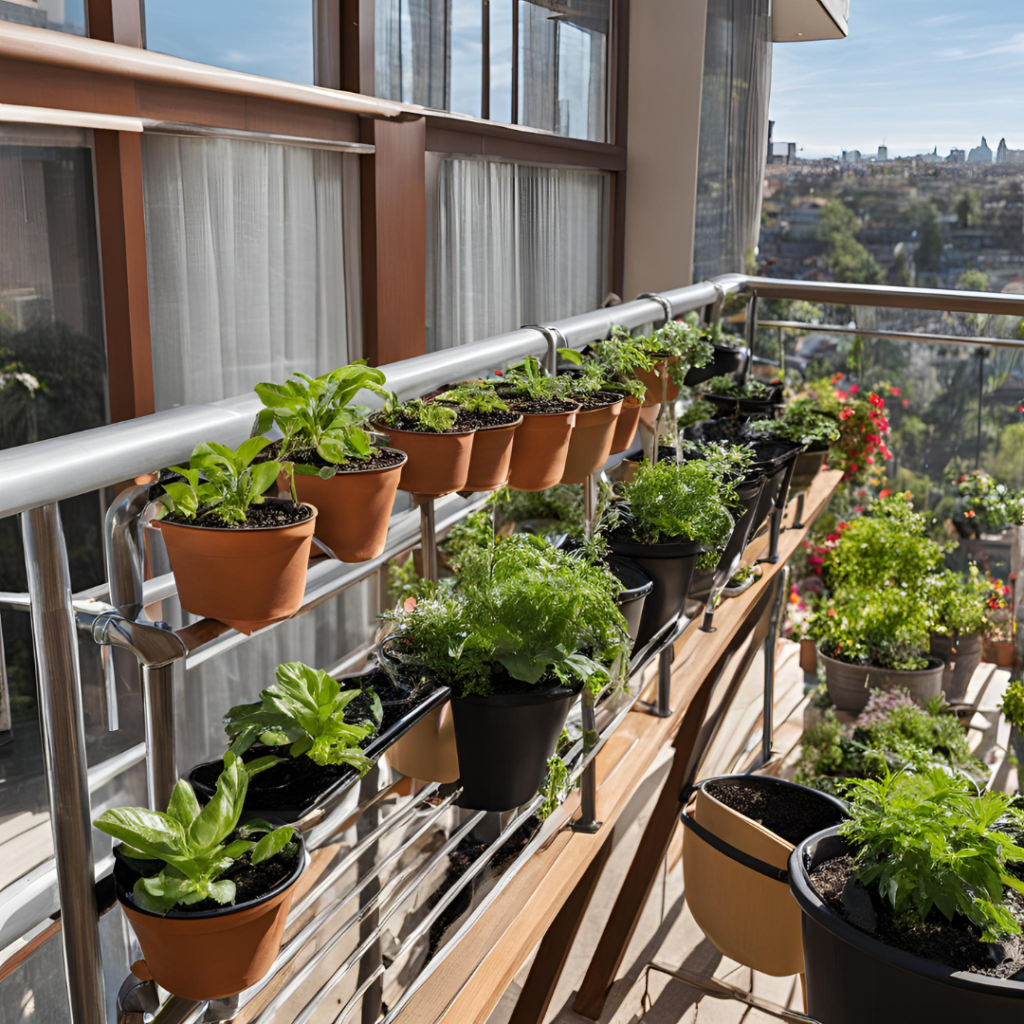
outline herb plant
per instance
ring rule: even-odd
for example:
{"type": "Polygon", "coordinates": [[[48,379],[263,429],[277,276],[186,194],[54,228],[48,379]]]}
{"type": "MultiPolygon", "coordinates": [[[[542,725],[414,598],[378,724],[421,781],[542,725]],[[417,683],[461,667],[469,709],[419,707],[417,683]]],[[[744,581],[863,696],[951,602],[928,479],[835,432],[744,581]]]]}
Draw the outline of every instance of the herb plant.
{"type": "Polygon", "coordinates": [[[926,600],[933,613],[933,632],[952,637],[962,637],[985,632],[987,621],[986,616],[989,587],[976,565],[972,565],[966,577],[952,570],[946,570],[938,574],[929,581],[926,600]]]}
{"type": "Polygon", "coordinates": [[[374,763],[359,751],[360,744],[378,731],[382,717],[381,701],[373,690],[342,689],[339,683],[326,673],[299,662],[280,664],[276,672],[276,682],[261,693],[259,701],[232,707],[224,717],[232,754],[241,755],[258,739],[264,744],[273,747],[288,747],[288,755],[293,758],[305,755],[318,765],[349,765],[364,775],[374,763]],[[354,722],[346,721],[345,710],[365,692],[370,698],[370,716],[354,722]]]}
{"type": "Polygon", "coordinates": [[[568,395],[589,396],[599,391],[620,392],[642,400],[646,393],[646,386],[634,375],[636,368],[647,369],[651,366],[649,359],[642,349],[628,342],[608,341],[600,344],[615,347],[605,351],[605,357],[614,352],[616,365],[603,361],[595,352],[602,352],[599,348],[586,357],[572,349],[561,349],[557,352],[562,358],[582,368],[580,376],[565,375],[568,395]]]}
{"type": "Polygon", "coordinates": [[[165,510],[188,522],[216,519],[226,523],[245,523],[249,506],[263,504],[263,494],[275,483],[284,466],[278,461],[253,462],[257,455],[272,442],[263,437],[251,437],[234,450],[214,442],[199,443],[192,452],[188,468],[171,467],[183,480],[164,482],[164,495],[161,500],[165,510]]]}
{"type": "Polygon", "coordinates": [[[570,783],[568,769],[561,757],[557,753],[547,760],[547,771],[540,792],[544,799],[537,811],[537,815],[543,822],[564,802],[574,786],[570,783]]]}
{"type": "Polygon", "coordinates": [[[1024,731],[1024,681],[1015,678],[1009,684],[1004,694],[1001,704],[1002,713],[1008,722],[1019,731],[1024,731]]]}
{"type": "Polygon", "coordinates": [[[516,397],[524,397],[537,401],[565,401],[566,376],[547,376],[539,360],[532,356],[527,356],[522,362],[511,367],[506,371],[499,389],[503,396],[516,397]]]}
{"type": "Polygon", "coordinates": [[[283,436],[279,452],[279,461],[297,461],[296,472],[329,478],[337,472],[329,466],[317,467],[302,463],[313,451],[325,462],[337,466],[354,460],[367,461],[372,454],[372,436],[362,425],[371,410],[350,404],[358,392],[363,389],[389,399],[390,393],[384,388],[385,374],[358,361],[315,379],[299,372],[283,384],[260,383],[254,389],[265,407],[257,419],[257,432],[264,433],[276,424],[283,436]]]}
{"type": "Polygon", "coordinates": [[[238,828],[250,777],[267,766],[266,759],[244,765],[239,757],[228,751],[214,797],[201,809],[190,784],[179,779],[165,813],[142,808],[124,808],[105,811],[94,823],[99,830],[122,842],[119,853],[134,860],[163,862],[164,866],[157,874],[137,879],[133,891],[134,902],[142,909],[162,916],[178,905],[192,905],[209,899],[225,906],[234,902],[237,893],[234,881],[220,877],[241,859],[257,865],[283,853],[290,845],[295,829],[286,826],[275,830],[264,822],[252,822],[238,828]]]}
{"type": "Polygon", "coordinates": [[[795,399],[786,404],[780,418],[773,420],[761,420],[751,421],[748,425],[748,429],[753,435],[768,437],[795,442],[820,449],[838,440],[840,436],[839,426],[835,420],[816,411],[813,403],[806,399],[795,399]]]}
{"type": "Polygon", "coordinates": [[[495,492],[491,500],[495,507],[499,527],[511,523],[520,523],[529,519],[554,520],[560,523],[568,535],[574,539],[582,539],[584,534],[584,501],[583,490],[580,485],[559,484],[547,490],[538,492],[521,492],[508,488],[495,492]]]}
{"type": "Polygon", "coordinates": [[[445,433],[455,426],[458,415],[457,411],[449,405],[434,401],[426,401],[417,398],[401,404],[393,403],[386,406],[379,419],[382,425],[428,433],[445,433]]]}
{"type": "Polygon", "coordinates": [[[750,379],[742,383],[727,375],[710,378],[704,385],[704,393],[747,399],[766,400],[771,396],[773,389],[769,386],[755,379],[750,379]]]}
{"type": "Polygon", "coordinates": [[[483,381],[468,381],[460,384],[437,396],[437,401],[453,404],[469,413],[508,412],[509,406],[496,392],[493,384],[483,381]]]}
{"type": "Polygon", "coordinates": [[[683,320],[670,320],[652,334],[635,338],[636,342],[640,345],[658,362],[666,357],[677,356],[677,361],[668,365],[669,378],[678,386],[683,386],[687,371],[691,368],[702,368],[715,356],[712,343],[696,325],[683,320]]]}
{"type": "Polygon", "coordinates": [[[878,780],[854,780],[847,791],[851,816],[839,830],[856,848],[856,874],[865,886],[873,887],[898,917],[922,926],[934,907],[949,921],[960,915],[981,930],[981,941],[990,942],[1021,933],[1021,927],[1006,901],[1007,887],[1024,893],[1024,883],[1007,869],[1009,864],[1024,860],[1024,849],[997,825],[1008,816],[1010,796],[990,791],[981,792],[967,779],[935,768],[919,774],[901,771],[878,780]]]}

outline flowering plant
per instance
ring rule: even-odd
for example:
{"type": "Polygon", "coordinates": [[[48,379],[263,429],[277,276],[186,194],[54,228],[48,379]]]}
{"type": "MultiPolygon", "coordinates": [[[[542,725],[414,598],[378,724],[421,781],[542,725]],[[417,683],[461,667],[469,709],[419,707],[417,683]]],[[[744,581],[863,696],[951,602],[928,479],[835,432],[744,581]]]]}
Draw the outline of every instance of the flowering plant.
{"type": "Polygon", "coordinates": [[[1012,588],[993,577],[987,577],[988,588],[986,602],[987,635],[994,640],[1013,640],[1013,612],[1011,599],[1012,588]]]}
{"type": "Polygon", "coordinates": [[[1020,525],[1024,519],[1024,495],[1006,485],[999,483],[984,470],[976,470],[961,475],[953,480],[957,487],[958,497],[954,514],[955,520],[961,520],[957,527],[971,535],[984,532],[999,532],[1008,525],[1020,525]]]}
{"type": "Polygon", "coordinates": [[[976,565],[972,564],[966,578],[953,570],[946,570],[930,580],[925,598],[934,615],[933,630],[937,633],[954,637],[967,636],[983,632],[986,627],[986,615],[991,586],[980,573],[976,565]]]}

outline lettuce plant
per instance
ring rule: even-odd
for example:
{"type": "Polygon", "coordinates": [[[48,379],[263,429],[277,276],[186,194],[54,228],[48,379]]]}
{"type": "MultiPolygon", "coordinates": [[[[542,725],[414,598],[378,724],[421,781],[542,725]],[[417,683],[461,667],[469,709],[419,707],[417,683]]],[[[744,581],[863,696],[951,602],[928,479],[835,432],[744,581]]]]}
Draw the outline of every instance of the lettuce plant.
{"type": "Polygon", "coordinates": [[[160,872],[137,880],[133,889],[133,901],[142,909],[162,916],[178,905],[189,906],[209,899],[223,905],[235,902],[236,883],[222,877],[239,859],[257,865],[282,853],[291,841],[295,830],[288,826],[276,829],[264,822],[255,821],[238,827],[250,777],[268,766],[272,758],[244,764],[239,757],[228,751],[213,799],[201,809],[190,783],[179,779],[165,813],[137,807],[107,810],[94,823],[98,829],[123,843],[117,852],[134,860],[164,862],[160,872]]]}
{"type": "Polygon", "coordinates": [[[234,450],[214,442],[198,444],[192,452],[188,468],[171,467],[183,480],[166,482],[161,500],[165,509],[188,522],[212,518],[228,523],[245,523],[249,506],[263,504],[263,495],[276,481],[284,466],[278,461],[253,462],[257,455],[272,442],[263,437],[251,437],[234,450]]]}
{"type": "Polygon", "coordinates": [[[262,691],[259,701],[230,708],[225,718],[231,753],[241,755],[258,739],[265,745],[277,748],[288,747],[288,755],[293,758],[305,755],[319,765],[349,765],[364,775],[374,763],[359,750],[360,744],[378,731],[382,717],[381,701],[372,688],[367,691],[371,705],[369,717],[352,723],[346,720],[345,711],[353,701],[365,692],[360,689],[342,689],[339,683],[326,673],[299,662],[280,664],[276,672],[276,683],[262,691]]]}
{"type": "Polygon", "coordinates": [[[389,403],[378,419],[385,426],[428,433],[445,433],[457,424],[458,413],[452,406],[435,401],[425,401],[421,399],[414,399],[404,403],[389,403]]]}
{"type": "Polygon", "coordinates": [[[257,432],[264,433],[275,424],[283,433],[279,456],[280,461],[297,461],[296,472],[329,478],[337,473],[333,467],[353,461],[367,461],[372,453],[372,436],[362,425],[371,410],[350,404],[361,389],[388,399],[391,394],[384,388],[385,374],[358,361],[316,378],[298,372],[283,384],[259,383],[254,389],[265,407],[257,418],[257,432]],[[302,464],[303,457],[307,459],[312,450],[329,466],[317,467],[302,464]]]}

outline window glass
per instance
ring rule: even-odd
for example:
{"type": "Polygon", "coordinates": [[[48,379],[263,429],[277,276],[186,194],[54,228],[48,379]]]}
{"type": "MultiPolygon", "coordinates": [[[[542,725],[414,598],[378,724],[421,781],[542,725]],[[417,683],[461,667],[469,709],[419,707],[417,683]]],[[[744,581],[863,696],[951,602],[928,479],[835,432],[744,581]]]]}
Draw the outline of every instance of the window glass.
{"type": "Polygon", "coordinates": [[[480,0],[451,0],[451,84],[449,109],[453,112],[479,117],[482,111],[482,6],[480,0]]]}
{"type": "Polygon", "coordinates": [[[78,35],[86,35],[85,0],[0,0],[0,20],[35,27],[46,28],[78,35]]]}
{"type": "Polygon", "coordinates": [[[490,30],[490,119],[507,123],[512,122],[512,65],[514,0],[490,0],[489,6],[490,30]]]}
{"type": "Polygon", "coordinates": [[[144,0],[146,47],[150,49],[210,65],[278,79],[306,84],[314,83],[314,29],[313,4],[308,0],[218,0],[214,4],[203,0],[144,0]]]}

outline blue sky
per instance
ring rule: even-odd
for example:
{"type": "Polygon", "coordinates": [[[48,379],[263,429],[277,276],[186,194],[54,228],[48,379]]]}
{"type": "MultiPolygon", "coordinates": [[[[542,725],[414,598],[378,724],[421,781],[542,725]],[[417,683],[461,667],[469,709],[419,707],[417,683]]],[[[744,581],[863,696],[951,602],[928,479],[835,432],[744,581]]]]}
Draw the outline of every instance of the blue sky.
{"type": "Polygon", "coordinates": [[[936,145],[943,156],[954,146],[969,149],[985,135],[993,151],[1004,135],[1010,148],[1024,149],[1024,2],[1013,0],[852,0],[849,39],[775,45],[770,116],[776,121],[775,140],[796,142],[806,158],[838,154],[843,149],[859,149],[868,155],[884,140],[892,156],[931,151],[936,145]]]}

